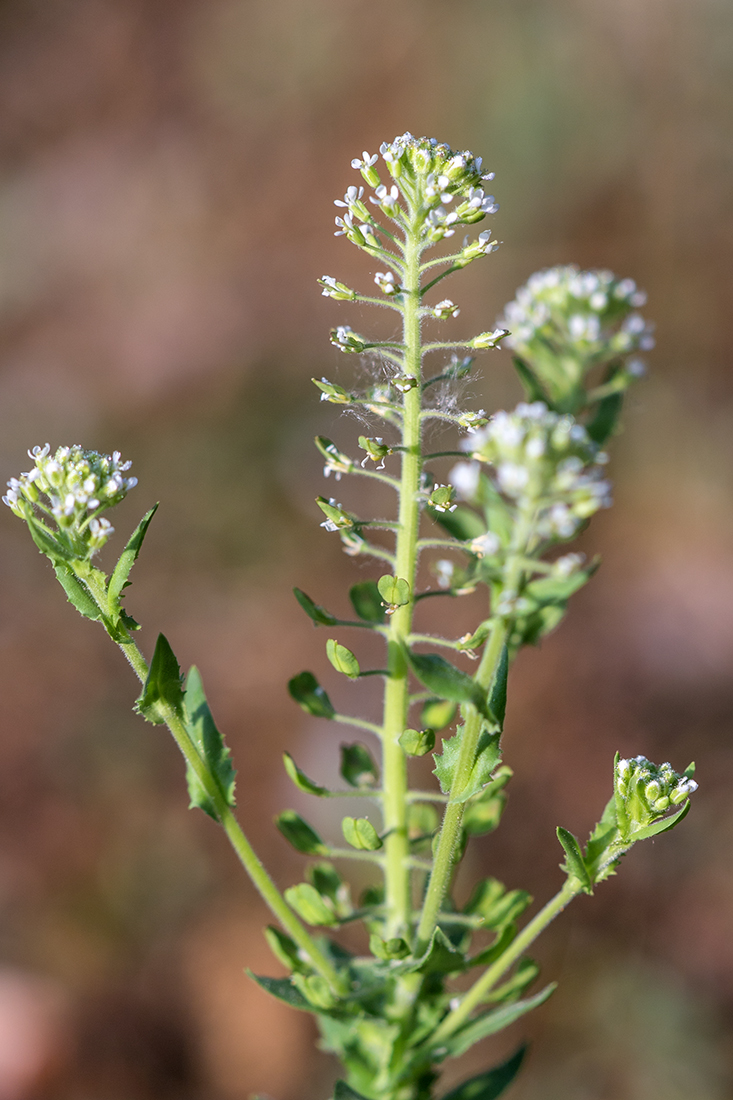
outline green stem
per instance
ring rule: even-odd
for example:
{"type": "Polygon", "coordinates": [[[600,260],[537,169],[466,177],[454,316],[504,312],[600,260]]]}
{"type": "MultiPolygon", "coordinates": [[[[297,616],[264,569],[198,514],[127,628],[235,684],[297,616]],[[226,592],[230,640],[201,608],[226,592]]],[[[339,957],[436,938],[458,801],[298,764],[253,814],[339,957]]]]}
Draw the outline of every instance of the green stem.
{"type": "MultiPolygon", "coordinates": [[[[218,819],[242,865],[265,902],[296,943],[308,956],[314,968],[327,982],[335,994],[342,995],[345,991],[344,982],[333,965],[318,947],[304,926],[287,904],[256,854],[233,813],[218,782],[200,755],[186,728],[173,708],[165,706],[165,722],[184,757],[214,805],[218,819]]],[[[123,628],[124,639],[117,643],[142,683],[147,679],[149,667],[135,642],[123,628]]],[[[77,576],[84,583],[103,614],[109,615],[111,610],[105,589],[96,577],[77,572],[77,576]]]]}
{"type": "MultiPolygon", "coordinates": [[[[409,672],[404,650],[406,639],[411,632],[415,597],[391,616],[388,640],[388,662],[391,674],[385,685],[383,738],[383,773],[385,845],[385,868],[386,938],[409,937],[412,906],[407,818],[407,771],[406,758],[398,740],[407,725],[409,700],[409,672]]],[[[414,595],[419,519],[418,487],[422,464],[421,431],[421,368],[419,240],[419,228],[414,217],[405,233],[405,270],[403,282],[403,317],[404,369],[406,374],[417,379],[418,384],[403,395],[402,460],[400,487],[399,520],[395,551],[395,575],[407,580],[414,595]]]]}
{"type": "MultiPolygon", "coordinates": [[[[482,727],[482,717],[474,706],[467,704],[462,709],[465,721],[461,741],[459,756],[434,858],[434,869],[429,882],[417,935],[416,953],[420,954],[426,950],[436,926],[439,912],[453,873],[455,848],[459,839],[465,803],[458,800],[468,784],[475,761],[482,727]]],[[[526,546],[531,534],[534,511],[532,506],[518,516],[506,565],[503,588],[505,592],[516,592],[520,581],[526,546]]],[[[488,692],[496,674],[509,631],[509,619],[496,620],[487,640],[479,667],[474,678],[483,690],[488,692]]]]}
{"type": "Polygon", "coordinates": [[[465,1023],[471,1013],[481,1002],[498,981],[569,903],[583,888],[574,880],[568,879],[561,889],[517,936],[498,960],[490,966],[465,995],[458,1006],[446,1016],[431,1038],[429,1044],[438,1046],[465,1023]]]}

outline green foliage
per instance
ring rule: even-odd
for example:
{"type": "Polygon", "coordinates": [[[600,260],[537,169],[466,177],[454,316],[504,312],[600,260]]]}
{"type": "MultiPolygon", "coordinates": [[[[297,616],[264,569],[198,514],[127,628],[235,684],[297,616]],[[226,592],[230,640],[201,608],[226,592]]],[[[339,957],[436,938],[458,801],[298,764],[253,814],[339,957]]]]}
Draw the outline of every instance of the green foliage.
{"type": "Polygon", "coordinates": [[[340,774],[349,785],[356,788],[373,787],[379,782],[379,769],[372,755],[366,746],[359,742],[349,744],[343,743],[340,748],[341,757],[340,774]]]}
{"type": "Polygon", "coordinates": [[[277,827],[282,834],[296,850],[308,855],[316,855],[325,854],[327,849],[322,840],[311,826],[299,815],[295,811],[287,810],[279,814],[275,821],[277,827]]]}
{"type": "Polygon", "coordinates": [[[306,712],[313,716],[331,719],[335,717],[335,711],[327,694],[318,682],[315,676],[309,671],[304,671],[291,679],[288,684],[288,689],[291,696],[306,712]]]}
{"type": "Polygon", "coordinates": [[[502,1064],[494,1068],[468,1080],[444,1096],[441,1100],[497,1100],[506,1090],[515,1078],[521,1067],[527,1048],[523,1044],[514,1055],[502,1064]]]}
{"type": "MultiPolygon", "coordinates": [[[[235,805],[234,793],[236,772],[231,761],[231,754],[215,724],[204,692],[202,678],[194,665],[188,672],[184,696],[184,718],[187,731],[208,773],[216,782],[224,802],[231,808],[235,805]]],[[[190,763],[187,767],[187,779],[191,808],[199,807],[215,820],[219,820],[219,814],[212,800],[190,763]]]]}
{"type": "Polygon", "coordinates": [[[387,616],[383,600],[376,583],[372,581],[364,581],[351,586],[349,593],[350,599],[355,612],[359,618],[368,623],[377,624],[382,624],[387,616]]]}
{"type": "Polygon", "coordinates": [[[308,595],[296,586],[293,591],[297,601],[306,613],[316,625],[336,625],[337,619],[323,608],[315,603],[308,595]]]}

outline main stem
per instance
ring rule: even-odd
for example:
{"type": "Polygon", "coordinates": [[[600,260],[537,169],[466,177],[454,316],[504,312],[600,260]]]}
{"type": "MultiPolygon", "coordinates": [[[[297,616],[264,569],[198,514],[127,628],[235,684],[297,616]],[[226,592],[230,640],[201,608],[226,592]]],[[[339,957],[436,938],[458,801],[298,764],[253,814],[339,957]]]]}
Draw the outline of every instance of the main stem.
{"type": "Polygon", "coordinates": [[[389,674],[385,684],[383,739],[383,787],[384,793],[386,938],[401,937],[410,939],[410,916],[412,907],[407,814],[407,769],[406,756],[398,741],[407,724],[409,701],[409,671],[404,649],[406,639],[412,628],[419,520],[418,488],[422,465],[421,429],[421,371],[419,230],[414,213],[405,232],[405,270],[403,282],[403,333],[405,374],[417,383],[403,395],[402,457],[399,512],[395,554],[395,575],[408,581],[410,588],[410,601],[392,614],[387,641],[389,674]]]}
{"type": "MultiPolygon", "coordinates": [[[[218,818],[236,854],[255,887],[275,916],[309,958],[314,968],[326,981],[334,993],[341,995],[345,992],[343,981],[331,962],[317,946],[314,940],[287,904],[256,854],[233,813],[218,782],[202,759],[185,726],[173,708],[165,706],[165,721],[179,748],[214,805],[218,818]]],[[[118,643],[139,679],[144,685],[150,668],[128,632],[126,636],[118,643]]],[[[85,584],[99,607],[105,614],[109,613],[107,594],[102,585],[95,582],[94,576],[80,575],[79,579],[85,584]]]]}

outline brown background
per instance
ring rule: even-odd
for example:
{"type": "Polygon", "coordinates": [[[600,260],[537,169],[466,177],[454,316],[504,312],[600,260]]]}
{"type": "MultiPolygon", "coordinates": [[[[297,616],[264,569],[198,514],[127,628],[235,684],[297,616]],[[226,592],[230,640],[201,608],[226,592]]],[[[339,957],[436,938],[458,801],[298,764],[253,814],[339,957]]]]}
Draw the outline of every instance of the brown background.
{"type": "MultiPolygon", "coordinates": [[[[129,599],[147,654],[163,628],[184,664],[196,660],[239,766],[241,818],[283,886],[299,879],[300,863],[270,825],[278,807],[307,807],[283,777],[279,753],[287,746],[318,779],[333,778],[340,731],[305,717],[285,695],[287,677],[311,666],[345,706],[376,705],[369,686],[337,684],[316,634],[289,595],[293,583],[342,611],[347,583],[363,575],[321,528],[313,497],[324,488],[311,440],[317,430],[349,441],[356,426],[317,401],[310,374],[349,378],[352,366],[326,342],[332,323],[369,324],[354,309],[320,298],[315,279],[325,272],[368,285],[369,263],[332,234],[333,201],[354,178],[349,159],[408,128],[476,151],[496,173],[498,253],[454,282],[462,334],[489,327],[517,286],[536,268],[559,261],[610,267],[646,287],[659,338],[650,376],[633,394],[613,462],[617,506],[595,520],[583,544],[605,562],[557,635],[519,661],[511,687],[506,757],[518,773],[502,832],[471,849],[469,872],[490,871],[544,900],[560,882],[555,824],[585,833],[608,796],[613,751],[699,765],[700,791],[684,828],[632,853],[619,876],[565,915],[540,949],[546,976],[562,980],[554,999],[504,1041],[476,1049],[466,1069],[488,1065],[524,1033],[535,1047],[516,1100],[725,1100],[733,1086],[733,860],[731,407],[733,6],[722,0],[153,0],[5,0],[0,6],[0,477],[28,468],[27,446],[74,442],[131,456],[140,484],[116,516],[121,537],[154,500],[162,500],[129,599]]],[[[240,1100],[261,1089],[281,1100],[326,1097],[335,1067],[312,1049],[311,1021],[272,1002],[243,976],[243,966],[276,973],[259,931],[267,917],[212,823],[186,810],[180,761],[164,734],[131,715],[134,678],[98,628],[74,615],[21,525],[3,509],[0,566],[0,1100],[240,1100]]],[[[495,408],[518,398],[507,355],[486,356],[475,402],[495,408]]],[[[480,610],[441,603],[444,630],[466,629],[480,610]]],[[[337,825],[319,803],[311,819],[334,836],[337,825]]]]}

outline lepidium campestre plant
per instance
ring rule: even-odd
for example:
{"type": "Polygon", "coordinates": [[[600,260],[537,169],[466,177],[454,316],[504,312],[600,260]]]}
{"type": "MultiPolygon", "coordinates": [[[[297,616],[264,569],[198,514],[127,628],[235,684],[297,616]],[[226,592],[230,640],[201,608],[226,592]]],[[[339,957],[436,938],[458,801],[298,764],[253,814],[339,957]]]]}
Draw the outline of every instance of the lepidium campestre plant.
{"type": "MultiPolygon", "coordinates": [[[[294,595],[314,624],[327,628],[326,656],[350,680],[373,674],[385,684],[380,722],[338,712],[310,670],[290,679],[290,695],[308,714],[357,729],[368,739],[340,745],[343,790],[329,790],[285,755],[285,769],[297,788],[317,798],[361,797],[365,812],[342,819],[343,840],[324,839],[292,809],[279,814],[276,825],[291,844],[310,859],[303,881],[281,891],[257,858],[234,813],[234,770],[194,667],[184,681],[169,642],[160,634],[149,665],[135,641],[138,625],[123,608],[124,593],[155,508],[144,516],[109,576],[93,560],[113,532],[105,513],[135,486],[120,458],[71,447],[32,449],[33,469],[10,481],[5,503],[26,522],[39,549],[49,557],[68,598],[81,614],[100,623],[122,650],[143,685],[136,708],[151,723],[167,725],[185,757],[190,799],[222,826],[244,868],[277,920],[265,936],[289,976],[255,978],[267,992],[317,1017],[323,1044],[345,1067],[335,1100],[430,1100],[443,1063],[510,1025],[550,997],[553,983],[531,992],[540,970],[528,954],[538,936],[572,899],[608,878],[635,843],[672,829],[688,812],[694,765],[680,773],[640,757],[614,760],[609,801],[585,845],[564,827],[556,830],[563,854],[561,887],[529,920],[530,895],[491,877],[475,883],[467,901],[453,895],[454,874],[468,842],[492,832],[500,824],[512,770],[502,759],[508,673],[520,648],[538,643],[564,617],[569,599],[592,575],[598,564],[564,548],[611,499],[605,447],[618,423],[624,391],[644,370],[638,353],[652,346],[651,329],[636,311],[645,300],[631,279],[564,266],[535,274],[506,308],[498,327],[459,341],[433,338],[436,327],[459,312],[437,285],[498,247],[490,231],[469,232],[497,209],[478,157],[408,133],[381,147],[382,163],[366,152],[352,162],[364,184],[349,186],[339,206],[338,233],[369,256],[377,291],[366,295],[328,275],[319,280],[327,298],[385,308],[395,316],[394,338],[374,340],[339,324],[331,342],[370,364],[372,381],[361,389],[315,379],[321,399],[352,410],[375,428],[348,455],[323,436],[316,439],[328,475],[374,478],[394,494],[395,508],[385,517],[358,517],[336,497],[318,496],[325,530],[339,534],[347,554],[374,559],[375,574],[351,587],[349,617],[327,610],[297,588],[294,595]],[[460,382],[472,371],[473,353],[497,347],[503,340],[511,346],[527,401],[492,415],[460,407],[460,382]],[[475,628],[458,639],[439,635],[441,596],[475,596],[475,628]],[[343,643],[347,630],[376,634],[384,643],[383,667],[362,669],[359,655],[343,643]],[[355,900],[336,865],[356,858],[374,867],[374,884],[355,900]],[[410,785],[410,759],[434,752],[436,785],[427,791],[410,785]],[[352,955],[337,939],[340,926],[359,921],[365,929],[362,954],[352,955]],[[455,435],[442,449],[425,452],[426,431],[443,425],[455,435]],[[420,558],[432,565],[438,584],[420,588],[420,558]],[[436,463],[454,457],[443,482],[432,473],[436,463]]],[[[447,1093],[442,1100],[492,1100],[502,1094],[520,1070],[523,1046],[511,1058],[447,1093]]]]}

